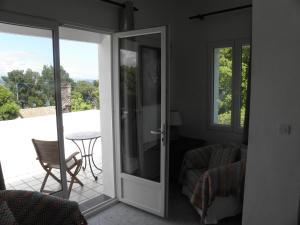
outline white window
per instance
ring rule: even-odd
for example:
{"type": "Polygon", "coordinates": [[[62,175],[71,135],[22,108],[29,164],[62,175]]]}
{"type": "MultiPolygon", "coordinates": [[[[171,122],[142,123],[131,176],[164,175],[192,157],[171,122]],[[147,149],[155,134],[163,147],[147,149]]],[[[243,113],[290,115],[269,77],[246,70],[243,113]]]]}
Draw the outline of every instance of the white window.
{"type": "Polygon", "coordinates": [[[211,127],[217,127],[238,131],[244,126],[245,113],[247,94],[247,77],[250,55],[250,45],[248,42],[236,41],[224,43],[221,45],[215,45],[210,48],[210,52],[212,61],[211,65],[212,79],[212,88],[211,127]]]}

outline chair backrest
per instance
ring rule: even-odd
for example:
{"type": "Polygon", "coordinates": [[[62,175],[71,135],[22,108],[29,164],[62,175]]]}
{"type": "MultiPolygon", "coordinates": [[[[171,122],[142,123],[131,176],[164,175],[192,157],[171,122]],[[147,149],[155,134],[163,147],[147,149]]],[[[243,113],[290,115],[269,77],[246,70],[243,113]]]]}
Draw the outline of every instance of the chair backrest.
{"type": "Polygon", "coordinates": [[[47,141],[32,139],[33,144],[35,148],[39,161],[46,164],[53,165],[58,165],[60,164],[59,155],[59,151],[58,142],[56,141],[47,141]]]}

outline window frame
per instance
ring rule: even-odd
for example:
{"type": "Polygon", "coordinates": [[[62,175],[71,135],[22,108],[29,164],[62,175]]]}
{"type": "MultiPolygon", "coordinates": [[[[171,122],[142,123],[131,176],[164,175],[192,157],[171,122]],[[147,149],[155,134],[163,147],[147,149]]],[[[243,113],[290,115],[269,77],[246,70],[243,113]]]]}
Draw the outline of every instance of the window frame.
{"type": "Polygon", "coordinates": [[[208,65],[209,85],[208,83],[209,90],[208,97],[209,95],[209,100],[208,104],[209,112],[208,128],[211,130],[215,130],[227,132],[232,132],[241,134],[243,131],[243,127],[240,126],[240,122],[241,118],[240,115],[240,111],[241,101],[240,103],[241,95],[241,72],[242,66],[241,62],[242,58],[242,47],[249,44],[251,48],[251,42],[249,38],[238,38],[240,39],[235,39],[216,42],[210,43],[208,45],[208,65]],[[217,48],[232,48],[232,100],[231,111],[232,109],[231,118],[231,123],[230,125],[214,123],[214,80],[215,76],[214,71],[214,56],[215,58],[214,51],[217,48]]]}
{"type": "Polygon", "coordinates": [[[59,25],[60,25],[58,21],[43,17],[33,16],[26,14],[8,11],[6,10],[0,10],[0,23],[11,25],[16,25],[22,27],[37,28],[35,29],[47,30],[51,32],[52,47],[53,61],[55,100],[56,118],[57,136],[59,148],[60,169],[61,183],[61,190],[53,194],[66,199],[68,198],[68,189],[65,160],[64,136],[63,135],[63,117],[62,112],[61,89],[60,64],[59,43],[59,25]]]}

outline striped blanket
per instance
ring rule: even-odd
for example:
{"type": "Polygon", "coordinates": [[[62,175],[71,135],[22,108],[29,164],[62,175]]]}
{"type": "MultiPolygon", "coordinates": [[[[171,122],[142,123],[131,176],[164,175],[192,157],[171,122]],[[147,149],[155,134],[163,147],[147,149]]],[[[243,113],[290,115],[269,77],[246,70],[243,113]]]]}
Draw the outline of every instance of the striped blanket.
{"type": "Polygon", "coordinates": [[[78,204],[75,202],[62,199],[47,195],[42,194],[37,192],[23,191],[0,191],[0,200],[6,202],[16,221],[20,225],[87,225],[86,221],[82,215],[79,210],[78,204]]]}
{"type": "Polygon", "coordinates": [[[239,197],[242,200],[245,171],[245,159],[214,168],[209,168],[210,161],[213,151],[222,151],[225,147],[221,145],[211,145],[192,150],[186,153],[181,170],[180,181],[183,185],[189,186],[192,193],[190,198],[192,205],[202,210],[202,221],[204,221],[209,207],[210,207],[216,196],[225,197],[232,195],[239,197]],[[188,171],[198,171],[199,175],[192,178],[187,175],[192,173],[188,171]],[[198,180],[193,181],[194,179],[198,180]]]}
{"type": "Polygon", "coordinates": [[[196,207],[200,208],[202,211],[202,218],[205,218],[207,210],[214,200],[216,196],[224,197],[233,195],[237,197],[242,200],[245,172],[245,161],[239,161],[228,165],[207,170],[200,178],[197,183],[191,198],[191,203],[196,207]]]}

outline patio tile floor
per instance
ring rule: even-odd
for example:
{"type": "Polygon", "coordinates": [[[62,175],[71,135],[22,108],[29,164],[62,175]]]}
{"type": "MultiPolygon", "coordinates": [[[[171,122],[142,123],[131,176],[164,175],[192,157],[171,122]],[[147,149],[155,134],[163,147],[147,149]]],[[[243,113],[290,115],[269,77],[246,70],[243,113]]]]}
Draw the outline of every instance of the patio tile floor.
{"type": "MultiPolygon", "coordinates": [[[[32,138],[43,140],[57,140],[56,116],[54,115],[48,115],[4,121],[0,121],[1,150],[0,153],[1,163],[7,189],[17,189],[35,191],[39,191],[42,183],[45,176],[45,172],[36,158],[36,152],[32,143],[32,138]]],[[[86,110],[86,111],[63,113],[64,129],[64,135],[72,134],[70,133],[97,131],[101,132],[100,125],[100,110],[86,110]]],[[[70,199],[83,203],[91,199],[95,195],[102,195],[103,191],[103,180],[102,175],[98,170],[94,170],[99,179],[95,182],[88,167],[86,171],[80,170],[78,176],[84,185],[84,188],[77,184],[74,184],[71,192],[70,199]]],[[[95,143],[94,150],[94,159],[96,164],[102,169],[102,147],[101,138],[95,143]]],[[[74,152],[79,151],[72,141],[65,140],[64,144],[66,158],[74,152]]],[[[54,191],[60,189],[59,185],[54,179],[49,178],[45,189],[54,191]]],[[[88,141],[84,145],[88,147],[88,141]]]]}
{"type": "MultiPolygon", "coordinates": [[[[103,191],[103,178],[102,173],[96,173],[98,179],[96,182],[91,173],[88,169],[86,170],[81,169],[81,170],[77,176],[84,185],[83,187],[76,183],[73,184],[72,190],[70,196],[70,200],[76,201],[80,204],[85,202],[98,196],[102,195],[103,191]]],[[[6,184],[8,190],[17,190],[40,191],[40,188],[45,175],[45,172],[40,174],[30,177],[16,181],[10,182],[8,181],[6,184]]],[[[44,190],[56,191],[60,190],[60,184],[51,177],[49,177],[44,190]]],[[[59,177],[58,172],[53,173],[59,177]]],[[[67,175],[68,180],[70,179],[67,175]]]]}

